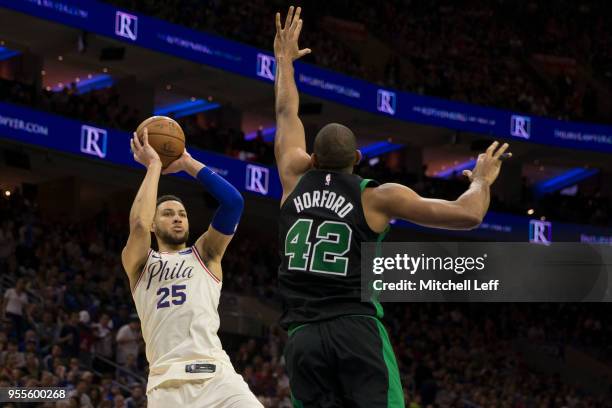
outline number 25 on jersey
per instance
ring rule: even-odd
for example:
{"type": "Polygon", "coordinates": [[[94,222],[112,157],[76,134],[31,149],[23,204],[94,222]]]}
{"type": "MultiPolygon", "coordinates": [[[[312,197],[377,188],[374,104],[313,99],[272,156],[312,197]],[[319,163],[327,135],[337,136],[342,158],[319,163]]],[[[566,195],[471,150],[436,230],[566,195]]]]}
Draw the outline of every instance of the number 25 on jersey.
{"type": "Polygon", "coordinates": [[[173,285],[170,287],[160,287],[157,292],[157,296],[159,296],[157,303],[157,309],[169,307],[171,303],[174,305],[179,305],[183,304],[186,300],[186,292],[185,294],[186,285],[173,285]],[[166,299],[171,295],[171,301],[166,299]]]}

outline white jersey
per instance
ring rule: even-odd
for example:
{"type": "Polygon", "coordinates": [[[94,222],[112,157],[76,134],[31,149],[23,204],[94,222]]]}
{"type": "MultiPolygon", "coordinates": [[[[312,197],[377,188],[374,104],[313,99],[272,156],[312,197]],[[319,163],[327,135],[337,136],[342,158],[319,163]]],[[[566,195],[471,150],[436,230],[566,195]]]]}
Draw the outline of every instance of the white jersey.
{"type": "Polygon", "coordinates": [[[141,323],[143,336],[146,344],[146,354],[150,368],[147,392],[168,380],[186,380],[208,378],[214,375],[214,365],[221,363],[231,366],[229,358],[223,349],[217,333],[220,323],[218,307],[222,282],[209,271],[195,247],[191,247],[178,252],[169,253],[150,250],[146,263],[132,293],[141,323]],[[198,368],[192,371],[188,366],[198,368]]]}

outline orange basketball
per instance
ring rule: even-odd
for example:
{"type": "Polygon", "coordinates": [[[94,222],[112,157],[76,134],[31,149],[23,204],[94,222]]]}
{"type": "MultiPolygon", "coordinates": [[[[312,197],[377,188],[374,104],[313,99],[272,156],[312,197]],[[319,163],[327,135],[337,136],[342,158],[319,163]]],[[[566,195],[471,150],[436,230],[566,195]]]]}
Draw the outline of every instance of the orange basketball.
{"type": "Polygon", "coordinates": [[[159,155],[162,162],[162,168],[168,167],[171,163],[182,155],[185,149],[185,136],[183,131],[179,124],[171,118],[164,116],[153,116],[143,121],[138,127],[136,131],[138,137],[142,142],[144,129],[146,127],[148,131],[148,142],[159,155]]]}

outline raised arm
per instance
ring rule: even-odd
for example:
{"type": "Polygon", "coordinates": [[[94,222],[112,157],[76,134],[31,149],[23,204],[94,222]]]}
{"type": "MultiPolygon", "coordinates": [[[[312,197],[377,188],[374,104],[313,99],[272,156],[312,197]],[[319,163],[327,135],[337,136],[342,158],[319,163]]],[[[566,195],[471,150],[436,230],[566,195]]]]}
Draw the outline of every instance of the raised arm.
{"type": "Polygon", "coordinates": [[[220,280],[222,279],[221,260],[237,228],[244,206],[244,201],[241,195],[235,187],[202,163],[193,158],[186,150],[181,157],[164,170],[163,174],[185,171],[202,183],[204,187],[218,202],[219,206],[206,232],[198,238],[195,244],[195,248],[204,259],[209,270],[220,280]]]}
{"type": "Polygon", "coordinates": [[[300,50],[298,46],[298,41],[303,22],[300,18],[301,8],[297,8],[294,14],[294,7],[291,6],[287,15],[284,28],[281,27],[280,13],[276,13],[276,33],[274,41],[274,50],[276,62],[275,91],[275,108],[277,129],[275,139],[275,155],[283,190],[282,203],[288,194],[292,191],[300,176],[310,168],[310,157],[306,151],[305,134],[303,125],[298,116],[299,96],[294,77],[293,61],[311,52],[308,48],[300,50]]]}
{"type": "Polygon", "coordinates": [[[131,146],[135,160],[147,168],[146,174],[132,205],[129,218],[130,232],[127,242],[122,252],[122,263],[128,277],[132,289],[137,281],[149,253],[151,242],[150,232],[154,217],[158,188],[158,184],[162,168],[162,164],[158,154],[148,143],[148,131],[145,127],[142,141],[136,136],[136,132],[131,140],[131,146]]]}
{"type": "MultiPolygon", "coordinates": [[[[471,181],[470,187],[457,200],[451,201],[421,197],[411,189],[399,184],[389,183],[367,190],[364,194],[365,209],[368,222],[376,230],[382,230],[386,226],[390,219],[397,218],[406,220],[424,226],[437,228],[463,230],[476,228],[482,221],[488,209],[490,200],[490,187],[498,176],[501,166],[501,157],[508,147],[506,143],[495,152],[499,142],[494,142],[485,153],[479,155],[474,171],[467,170],[463,172],[471,181]]],[[[502,157],[511,157],[510,153],[502,157]]]]}

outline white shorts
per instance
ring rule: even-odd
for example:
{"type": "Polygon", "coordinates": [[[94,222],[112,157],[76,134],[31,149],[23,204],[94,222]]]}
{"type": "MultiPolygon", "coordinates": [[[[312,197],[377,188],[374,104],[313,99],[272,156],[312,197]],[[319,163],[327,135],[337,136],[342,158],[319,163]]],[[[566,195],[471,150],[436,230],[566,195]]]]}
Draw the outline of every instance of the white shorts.
{"type": "Polygon", "coordinates": [[[188,381],[182,380],[175,380],[167,381],[149,391],[147,395],[148,401],[148,408],[177,408],[181,407],[192,408],[263,408],[263,406],[257,399],[241,376],[235,372],[233,368],[219,363],[215,375],[209,379],[188,381]]]}

